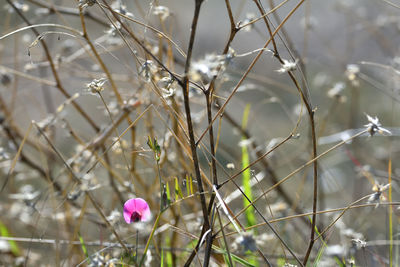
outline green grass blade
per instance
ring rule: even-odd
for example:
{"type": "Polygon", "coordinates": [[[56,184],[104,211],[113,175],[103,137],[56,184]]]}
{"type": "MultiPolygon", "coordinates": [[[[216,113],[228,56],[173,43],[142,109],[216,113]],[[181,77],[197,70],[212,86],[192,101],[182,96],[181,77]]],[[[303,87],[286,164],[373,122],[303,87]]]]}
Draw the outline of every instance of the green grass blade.
{"type": "MultiPolygon", "coordinates": [[[[10,246],[10,249],[12,253],[14,256],[18,256],[21,255],[20,249],[15,241],[9,240],[8,242],[10,246]]],[[[0,235],[4,237],[10,237],[10,235],[6,226],[0,221],[0,235]]]]}
{"type": "Polygon", "coordinates": [[[182,191],[179,185],[178,179],[179,178],[175,177],[175,199],[178,199],[179,196],[182,200],[184,198],[183,195],[182,191]]]}
{"type": "MultiPolygon", "coordinates": [[[[388,207],[389,215],[389,238],[390,242],[389,249],[389,266],[392,267],[393,265],[393,208],[390,204],[388,207]]],[[[388,169],[388,184],[389,182],[388,197],[389,203],[392,203],[392,185],[391,187],[392,179],[392,162],[391,158],[389,158],[388,169]]]]}
{"type": "MultiPolygon", "coordinates": [[[[231,257],[233,261],[242,265],[243,266],[250,267],[254,267],[258,266],[254,264],[234,254],[230,253],[231,257]]],[[[213,246],[213,249],[217,252],[223,254],[225,256],[229,255],[228,254],[227,251],[217,247],[213,246]]]]}
{"type": "MultiPolygon", "coordinates": [[[[167,201],[167,205],[168,207],[171,203],[171,197],[170,197],[171,195],[168,181],[166,184],[166,193],[167,201]]],[[[175,200],[177,199],[175,195],[175,200]]]]}
{"type": "MultiPolygon", "coordinates": [[[[244,192],[251,201],[252,199],[252,189],[250,185],[251,176],[251,172],[250,168],[247,168],[242,174],[242,178],[243,190],[244,192]]],[[[252,226],[256,224],[256,219],[254,213],[254,209],[253,207],[249,207],[245,212],[245,217],[247,222],[247,226],[252,226]]],[[[246,146],[244,146],[246,145],[242,146],[242,169],[246,168],[250,163],[248,150],[246,146]]],[[[251,105],[247,104],[243,113],[242,126],[243,129],[246,129],[250,110],[251,105]]],[[[245,198],[243,198],[243,204],[245,208],[247,206],[251,203],[245,198]]],[[[242,141],[243,140],[247,139],[244,137],[242,137],[242,141]]]]}
{"type": "Polygon", "coordinates": [[[78,235],[82,250],[85,256],[85,257],[89,259],[89,263],[90,261],[90,260],[88,252],[84,242],[83,238],[79,232],[78,231],[78,235]]]}

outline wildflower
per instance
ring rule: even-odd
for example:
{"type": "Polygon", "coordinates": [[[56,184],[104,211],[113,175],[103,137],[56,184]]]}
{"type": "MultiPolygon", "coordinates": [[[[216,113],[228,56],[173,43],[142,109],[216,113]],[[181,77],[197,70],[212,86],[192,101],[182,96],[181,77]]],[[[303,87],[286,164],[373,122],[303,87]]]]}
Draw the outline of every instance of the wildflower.
{"type": "MultiPolygon", "coordinates": [[[[126,6],[127,5],[122,4],[122,1],[116,1],[111,4],[111,8],[116,12],[131,18],[135,17],[134,16],[131,12],[129,12],[126,6]]],[[[88,0],[91,1],[96,1],[94,0],[88,0]]],[[[124,21],[123,19],[122,21],[124,21]]]]}
{"type": "Polygon", "coordinates": [[[390,187],[390,183],[385,185],[380,185],[379,183],[375,183],[372,189],[375,193],[374,193],[369,197],[368,202],[368,203],[372,203],[377,202],[376,207],[378,207],[380,202],[380,201],[384,201],[386,198],[381,194],[390,187]]]}
{"type": "Polygon", "coordinates": [[[124,139],[116,137],[114,138],[113,139],[113,143],[112,150],[117,154],[121,154],[124,150],[129,148],[128,142],[124,139]]]}
{"type": "Polygon", "coordinates": [[[8,153],[7,153],[3,147],[0,147],[0,162],[3,161],[8,160],[10,157],[8,153]]]}
{"type": "Polygon", "coordinates": [[[86,86],[88,90],[91,94],[97,95],[99,93],[104,90],[104,88],[103,86],[107,80],[106,78],[101,78],[99,79],[95,79],[90,82],[91,83],[86,84],[86,86]]]}
{"type": "Polygon", "coordinates": [[[85,8],[89,6],[93,6],[96,2],[96,0],[79,0],[78,6],[82,8],[85,8]]]}
{"type": "Polygon", "coordinates": [[[120,37],[119,36],[119,31],[120,31],[122,27],[119,21],[115,22],[116,23],[111,24],[109,29],[105,31],[105,33],[107,36],[106,42],[111,45],[117,45],[121,43],[122,41],[120,37]]]}
{"type": "Polygon", "coordinates": [[[227,163],[226,167],[229,169],[235,169],[235,167],[234,163],[227,163]]]}
{"type": "Polygon", "coordinates": [[[292,61],[288,61],[290,60],[283,59],[283,64],[282,64],[280,69],[275,71],[282,73],[283,73],[296,70],[296,66],[298,62],[298,60],[292,61]]]}
{"type": "Polygon", "coordinates": [[[256,19],[256,15],[253,13],[247,13],[246,16],[246,18],[239,24],[244,26],[243,30],[246,32],[250,32],[254,27],[254,23],[252,24],[248,24],[250,23],[256,19]]]}
{"type": "Polygon", "coordinates": [[[311,30],[315,29],[318,24],[318,20],[314,17],[303,17],[300,22],[301,25],[303,29],[311,30]]]}
{"type": "Polygon", "coordinates": [[[150,82],[151,80],[151,76],[155,74],[157,72],[157,68],[154,64],[152,60],[146,60],[142,65],[140,68],[138,73],[139,75],[140,76],[146,80],[144,81],[150,82]]]}
{"type": "Polygon", "coordinates": [[[241,235],[235,240],[234,247],[237,251],[238,249],[242,250],[243,252],[250,251],[256,251],[257,249],[257,244],[252,233],[248,232],[245,233],[241,235]]]}
{"type": "Polygon", "coordinates": [[[247,147],[253,143],[253,141],[250,137],[250,139],[245,139],[241,140],[238,144],[239,147],[247,147]]]}
{"type": "Polygon", "coordinates": [[[116,225],[119,220],[121,216],[120,212],[118,210],[115,210],[111,211],[110,215],[106,217],[108,221],[109,221],[111,225],[116,225]]]}
{"type": "Polygon", "coordinates": [[[170,15],[170,11],[169,11],[168,7],[162,6],[156,6],[155,8],[154,6],[153,13],[155,15],[159,15],[161,20],[163,21],[170,15]]]}
{"type": "Polygon", "coordinates": [[[195,62],[191,65],[190,74],[192,80],[196,82],[201,81],[204,83],[208,83],[215,76],[224,72],[226,68],[229,64],[236,56],[235,51],[230,47],[227,54],[222,55],[210,54],[206,54],[204,58],[199,60],[195,62]]]}
{"type": "Polygon", "coordinates": [[[367,129],[370,135],[371,136],[372,136],[377,132],[382,135],[385,133],[391,135],[391,132],[388,130],[382,127],[381,128],[381,123],[380,123],[378,118],[375,115],[375,118],[372,117],[367,114],[364,115],[366,115],[369,122],[368,124],[364,125],[367,129]]]}
{"type": "MultiPolygon", "coordinates": [[[[30,8],[28,4],[22,3],[24,1],[12,1],[14,6],[19,10],[22,12],[28,12],[30,8]]],[[[4,4],[4,9],[7,10],[8,13],[13,13],[14,11],[13,7],[6,4],[5,6],[4,4]]]]}
{"type": "Polygon", "coordinates": [[[359,66],[355,64],[349,64],[346,69],[345,74],[347,78],[351,83],[354,87],[358,87],[359,85],[359,80],[357,79],[358,73],[359,75],[360,70],[359,66]]]}
{"type": "Polygon", "coordinates": [[[141,198],[133,198],[135,199],[130,199],[125,202],[123,212],[124,217],[125,221],[129,224],[133,222],[143,221],[147,221],[150,219],[150,215],[151,215],[150,209],[146,201],[141,198]]]}
{"type": "Polygon", "coordinates": [[[176,91],[177,82],[170,76],[166,76],[166,77],[161,78],[157,83],[161,90],[163,97],[166,98],[170,97],[174,95],[176,91]]]}
{"type": "Polygon", "coordinates": [[[347,101],[346,96],[343,95],[342,92],[344,90],[345,86],[345,84],[341,82],[337,82],[327,93],[328,97],[337,99],[340,103],[343,103],[347,101]]]}
{"type": "Polygon", "coordinates": [[[357,249],[365,248],[367,244],[365,240],[361,239],[357,239],[359,238],[355,239],[352,239],[353,244],[355,245],[357,249]]]}
{"type": "Polygon", "coordinates": [[[12,80],[11,75],[10,75],[7,73],[0,72],[0,83],[5,86],[8,86],[11,82],[12,80]]]}

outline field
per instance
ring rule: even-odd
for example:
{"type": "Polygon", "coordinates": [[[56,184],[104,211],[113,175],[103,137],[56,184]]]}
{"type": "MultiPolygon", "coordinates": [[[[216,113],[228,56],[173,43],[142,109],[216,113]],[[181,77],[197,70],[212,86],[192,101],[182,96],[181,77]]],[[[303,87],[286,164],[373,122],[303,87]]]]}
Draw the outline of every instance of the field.
{"type": "Polygon", "coordinates": [[[331,1],[301,0],[152,0],[28,0],[22,1],[4,0],[0,9],[0,266],[400,266],[400,164],[400,49],[400,4],[393,0],[335,0],[331,1]]]}

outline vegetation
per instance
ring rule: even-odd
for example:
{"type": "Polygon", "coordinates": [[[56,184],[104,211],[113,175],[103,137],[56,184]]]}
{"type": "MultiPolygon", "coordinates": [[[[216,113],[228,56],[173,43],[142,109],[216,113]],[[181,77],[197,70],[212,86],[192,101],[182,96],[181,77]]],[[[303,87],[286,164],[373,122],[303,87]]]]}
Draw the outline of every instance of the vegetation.
{"type": "Polygon", "coordinates": [[[0,265],[15,266],[400,266],[398,182],[400,178],[399,107],[400,58],[397,54],[400,6],[388,0],[369,1],[353,0],[318,1],[292,0],[213,1],[63,0],[5,0],[1,10],[0,59],[0,169],[1,173],[0,216],[0,265]]]}

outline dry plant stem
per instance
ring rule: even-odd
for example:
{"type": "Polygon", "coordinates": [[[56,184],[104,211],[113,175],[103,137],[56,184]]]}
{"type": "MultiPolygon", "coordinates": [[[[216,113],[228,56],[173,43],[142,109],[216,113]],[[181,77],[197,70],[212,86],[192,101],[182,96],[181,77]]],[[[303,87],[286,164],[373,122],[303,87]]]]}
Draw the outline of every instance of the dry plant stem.
{"type": "MultiPolygon", "coordinates": [[[[211,153],[211,161],[212,177],[213,183],[217,188],[218,186],[218,180],[216,167],[215,150],[214,139],[213,126],[211,126],[209,132],[209,142],[211,153]]],[[[206,97],[207,113],[208,123],[210,123],[212,119],[212,109],[211,107],[212,97],[210,97],[210,91],[212,94],[212,90],[205,93],[206,97]]],[[[208,252],[211,253],[214,236],[212,233],[213,233],[213,227],[214,227],[213,223],[210,223],[210,226],[211,232],[207,237],[207,244],[206,251],[210,251],[208,252]]],[[[215,198],[215,194],[213,190],[213,192],[209,202],[208,210],[208,214],[210,214],[213,209],[214,205],[213,206],[213,201],[215,198]]]]}
{"type": "MultiPolygon", "coordinates": [[[[203,0],[195,0],[195,8],[191,27],[191,31],[187,55],[185,66],[184,75],[181,86],[183,91],[184,99],[184,103],[186,115],[187,124],[192,156],[200,198],[202,209],[204,223],[203,221],[202,234],[203,234],[210,229],[210,224],[208,216],[207,205],[204,193],[203,185],[201,176],[199,163],[197,155],[197,148],[195,140],[194,135],[193,123],[191,117],[191,113],[189,99],[189,79],[188,74],[190,66],[196,32],[199,15],[201,7],[203,0]]],[[[213,235],[211,233],[207,235],[206,242],[206,247],[209,249],[205,251],[204,262],[204,266],[208,266],[211,254],[211,246],[208,245],[211,241],[210,237],[213,235]]],[[[184,266],[189,266],[194,257],[197,253],[194,251],[186,262],[184,266]]]]}
{"type": "Polygon", "coordinates": [[[230,255],[229,245],[226,238],[225,231],[224,231],[222,222],[221,217],[219,212],[219,208],[217,208],[216,211],[218,219],[219,225],[220,223],[221,231],[222,235],[226,251],[227,251],[228,258],[229,262],[229,266],[234,266],[232,262],[231,253],[230,255]]]}
{"type": "MultiPolygon", "coordinates": [[[[107,219],[101,208],[97,202],[95,200],[91,193],[85,190],[85,194],[89,199],[92,204],[96,210],[100,215],[114,235],[118,241],[127,253],[129,253],[129,250],[120,238],[114,228],[107,219]]],[[[77,177],[73,170],[66,161],[47,136],[35,122],[33,122],[37,129],[57,155],[62,161],[68,170],[70,172],[71,176],[76,183],[81,184],[81,180],[77,177]]]]}
{"type": "MultiPolygon", "coordinates": [[[[51,181],[51,185],[53,186],[56,191],[60,192],[62,191],[62,187],[55,181],[53,177],[49,176],[48,175],[45,170],[38,165],[30,159],[21,151],[20,156],[20,160],[27,165],[38,172],[43,179],[47,180],[46,176],[50,178],[47,178],[51,181]]],[[[14,145],[14,146],[19,148],[21,144],[17,142],[17,141],[9,127],[3,123],[1,124],[3,129],[6,133],[9,139],[14,145]]],[[[4,183],[0,192],[3,190],[7,182],[8,178],[7,179],[4,183]]]]}
{"type": "MultiPolygon", "coordinates": [[[[317,214],[324,214],[336,212],[341,212],[345,210],[349,210],[353,209],[369,207],[376,207],[376,203],[370,203],[364,204],[354,205],[354,201],[352,204],[346,207],[344,207],[332,209],[320,211],[317,211],[317,214]]],[[[276,219],[269,220],[270,223],[275,223],[282,222],[299,218],[304,217],[308,217],[313,214],[313,212],[309,212],[307,213],[299,214],[283,217],[276,219]]],[[[245,228],[246,231],[266,225],[264,224],[266,223],[261,223],[256,225],[255,225],[245,228]]],[[[400,202],[391,202],[387,203],[381,203],[378,205],[381,205],[400,206],[400,202]]],[[[232,232],[224,234],[227,236],[227,237],[237,235],[237,232],[232,232]]],[[[315,239],[315,242],[319,237],[318,235],[315,239]]],[[[220,239],[222,237],[216,237],[216,239],[220,239]]],[[[224,225],[221,229],[222,232],[222,229],[226,227],[224,225]]],[[[357,200],[358,202],[361,200],[357,200]]],[[[370,196],[369,194],[368,197],[370,196]]],[[[325,229],[328,230],[330,229],[325,229]]]]}
{"type": "Polygon", "coordinates": [[[102,0],[104,4],[112,14],[115,19],[119,22],[121,26],[129,35],[145,52],[148,55],[164,70],[168,72],[181,86],[184,86],[182,82],[176,74],[171,71],[159,60],[157,56],[156,56],[147,48],[145,44],[144,45],[134,33],[123,23],[119,17],[119,14],[113,10],[105,0],[102,0]]]}
{"type": "MultiPolygon", "coordinates": [[[[77,9],[73,8],[58,6],[43,2],[44,1],[34,0],[26,0],[33,4],[39,6],[39,7],[48,9],[50,16],[52,13],[56,13],[68,15],[78,16],[81,14],[80,13],[77,9]]],[[[93,15],[87,10],[86,9],[83,13],[85,17],[86,17],[103,26],[104,26],[108,27],[108,23],[97,17],[93,15]]]]}
{"type": "Polygon", "coordinates": [[[351,208],[351,207],[360,202],[370,197],[372,194],[365,196],[353,202],[348,206],[344,209],[342,211],[335,220],[330,223],[324,230],[320,232],[318,236],[313,240],[314,242],[325,234],[339,219],[343,216],[345,212],[351,208]]]}
{"type": "MultiPolygon", "coordinates": [[[[304,265],[306,265],[314,243],[314,239],[316,222],[316,217],[318,197],[318,167],[316,159],[313,163],[313,214],[311,224],[310,240],[303,262],[304,265]]],[[[311,102],[305,97],[303,92],[291,70],[288,74],[299,92],[304,103],[306,107],[309,117],[311,129],[312,147],[312,157],[315,158],[317,157],[317,150],[315,125],[314,116],[314,110],[312,109],[311,102]]],[[[264,17],[264,21],[267,27],[274,48],[274,52],[275,56],[282,65],[284,62],[280,56],[277,48],[271,28],[268,22],[267,17],[264,17]]],[[[265,13],[263,9],[258,0],[254,0],[254,1],[262,15],[264,13],[265,13]]]]}
{"type": "MultiPolygon", "coordinates": [[[[230,181],[234,181],[234,179],[240,175],[245,171],[253,166],[259,162],[269,154],[271,153],[289,140],[293,137],[293,135],[292,133],[289,135],[284,139],[267,152],[263,154],[257,159],[251,163],[246,167],[241,170],[237,173],[224,182],[220,184],[219,188],[220,188],[230,181]]],[[[274,187],[276,184],[275,182],[274,187]]]]}
{"type": "MultiPolygon", "coordinates": [[[[313,169],[313,214],[311,224],[311,229],[309,245],[304,259],[302,264],[306,265],[311,252],[312,248],[314,244],[314,240],[316,221],[316,216],[318,197],[318,176],[317,153],[317,145],[315,124],[314,115],[314,110],[312,109],[311,102],[305,96],[292,71],[289,71],[288,74],[298,90],[304,103],[306,107],[310,122],[312,145],[313,169]]],[[[283,65],[283,61],[277,53],[276,56],[283,65]]]]}
{"type": "MultiPolygon", "coordinates": [[[[216,167],[216,162],[215,155],[216,151],[214,143],[214,138],[212,122],[212,111],[211,106],[213,101],[213,97],[215,85],[215,82],[217,78],[217,74],[213,76],[213,77],[208,88],[205,92],[207,109],[208,124],[211,125],[209,129],[210,147],[212,159],[211,163],[213,176],[213,182],[217,189],[219,187],[217,178],[216,167]]],[[[225,46],[224,50],[222,54],[225,55],[228,53],[230,45],[239,29],[236,27],[231,8],[229,0],[225,0],[225,3],[227,10],[230,22],[230,33],[227,44],[225,46]]],[[[213,192],[210,199],[208,208],[208,212],[210,213],[215,199],[215,193],[213,192]]]]}
{"type": "MultiPolygon", "coordinates": [[[[370,129],[366,129],[362,131],[345,140],[340,142],[329,149],[320,154],[315,158],[309,161],[290,173],[285,177],[271,187],[262,194],[253,200],[253,204],[254,203],[273,190],[288,180],[293,176],[303,169],[311,164],[315,161],[324,156],[330,152],[345,144],[349,141],[368,132],[369,130],[370,129]]],[[[243,209],[239,212],[238,212],[236,216],[238,216],[242,214],[247,208],[251,206],[250,204],[243,209]]]]}
{"type": "MultiPolygon", "coordinates": [[[[283,37],[283,38],[279,34],[278,35],[279,37],[282,41],[284,45],[287,49],[291,56],[296,58],[299,60],[299,64],[302,70],[304,67],[304,62],[302,58],[300,56],[298,52],[295,48],[291,38],[290,37],[285,28],[286,27],[282,27],[281,32],[283,37]],[[285,41],[282,40],[284,39],[285,41]]],[[[269,4],[271,9],[273,10],[282,5],[282,3],[277,4],[276,7],[273,0],[269,0],[269,4]]],[[[281,20],[278,13],[273,11],[273,15],[277,24],[281,24],[281,20]]],[[[267,20],[272,24],[271,20],[267,20]]]]}
{"type": "MultiPolygon", "coordinates": [[[[267,158],[266,159],[266,155],[261,153],[261,151],[257,150],[258,145],[254,140],[251,145],[256,152],[257,156],[264,168],[271,178],[271,184],[275,184],[279,182],[277,175],[271,167],[267,158]]],[[[285,190],[279,185],[276,189],[278,193],[290,207],[295,207],[294,210],[296,213],[301,214],[305,212],[301,208],[297,206],[285,190]]],[[[231,117],[229,113],[225,112],[224,117],[231,125],[241,132],[242,135],[246,137],[247,140],[252,138],[248,131],[244,129],[231,117]]],[[[309,225],[309,220],[306,218],[302,218],[302,220],[305,224],[309,225]]],[[[244,170],[239,173],[234,176],[236,177],[241,174],[244,170]]],[[[291,140],[287,137],[284,141],[291,140]]]]}
{"type": "MultiPolygon", "coordinates": [[[[112,76],[106,65],[104,63],[96,49],[90,39],[88,35],[84,18],[83,11],[81,7],[79,7],[79,11],[83,33],[83,36],[90,47],[91,50],[100,65],[102,69],[105,73],[111,85],[111,87],[117,99],[119,105],[122,106],[124,105],[123,100],[120,94],[112,76]]],[[[134,172],[136,158],[133,153],[131,159],[131,168],[129,168],[129,164],[128,163],[129,174],[132,176],[134,172]]],[[[132,144],[134,144],[136,140],[135,139],[136,134],[135,127],[131,127],[131,138],[132,144]]],[[[132,121],[129,116],[126,116],[126,117],[128,125],[132,125],[132,121]]],[[[114,183],[111,179],[111,185],[115,185],[114,184],[114,183]]],[[[118,189],[114,186],[113,186],[114,190],[118,189]]],[[[121,194],[117,194],[120,196],[120,200],[121,198],[121,194]]],[[[106,156],[106,162],[107,160],[107,154],[106,156]]]]}
{"type": "Polygon", "coordinates": [[[111,87],[119,104],[119,105],[123,106],[123,101],[121,96],[114,81],[110,72],[104,63],[96,49],[90,39],[88,35],[84,18],[82,7],[79,7],[79,11],[80,15],[82,29],[83,33],[82,35],[84,39],[85,39],[89,46],[96,59],[100,65],[101,68],[105,73],[111,85],[111,87]]]}
{"type": "MultiPolygon", "coordinates": [[[[201,140],[218,117],[220,117],[224,112],[226,107],[239,88],[255,65],[267,47],[270,43],[272,39],[273,38],[269,38],[268,40],[260,50],[259,52],[250,64],[249,66],[236,85],[227,99],[219,110],[215,115],[213,119],[211,125],[210,123],[204,132],[203,132],[197,141],[197,144],[199,144],[201,140]]],[[[301,0],[289,13],[278,27],[276,28],[271,37],[273,37],[278,33],[281,28],[295,12],[302,4],[305,0],[301,0]]]]}
{"type": "MultiPolygon", "coordinates": [[[[70,94],[66,91],[62,84],[50,53],[45,41],[42,38],[40,41],[42,45],[44,51],[46,55],[47,60],[49,61],[50,67],[52,71],[53,76],[56,82],[56,86],[61,93],[68,99],[71,98],[70,94]]],[[[72,104],[75,108],[82,116],[84,118],[85,118],[95,131],[98,132],[99,128],[95,123],[83,109],[74,100],[72,104]]],[[[11,0],[7,0],[8,3],[14,10],[24,21],[27,25],[32,26],[32,25],[29,21],[19,9],[15,6],[11,0]]],[[[39,33],[35,28],[31,28],[32,31],[37,37],[41,35],[39,33]]]]}
{"type": "MultiPolygon", "coordinates": [[[[256,206],[254,205],[255,201],[251,201],[236,182],[233,179],[232,181],[241,193],[247,200],[250,204],[245,208],[252,206],[254,209],[266,224],[269,228],[279,240],[281,244],[285,247],[297,262],[300,266],[304,266],[300,260],[296,255],[290,248],[279,234],[272,225],[262,214],[256,206]]],[[[264,259],[267,263],[269,263],[268,261],[259,249],[258,250],[259,254],[261,254],[264,259]]],[[[238,215],[234,216],[237,217],[238,215]]],[[[270,264],[268,265],[271,266],[270,264]]]]}

